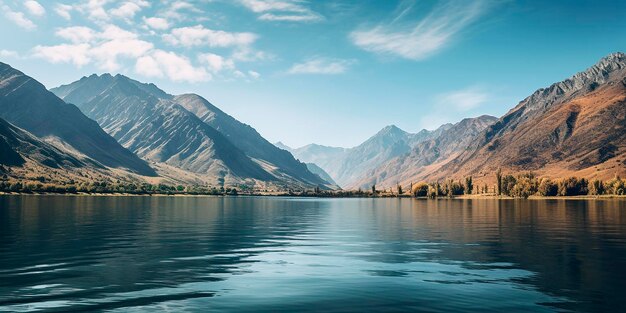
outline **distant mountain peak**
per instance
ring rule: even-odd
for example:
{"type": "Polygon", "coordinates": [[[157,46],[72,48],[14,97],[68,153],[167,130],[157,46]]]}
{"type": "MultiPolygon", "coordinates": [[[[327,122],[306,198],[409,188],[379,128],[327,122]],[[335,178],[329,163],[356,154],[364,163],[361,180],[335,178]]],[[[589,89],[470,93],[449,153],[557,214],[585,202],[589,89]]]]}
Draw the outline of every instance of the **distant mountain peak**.
{"type": "Polygon", "coordinates": [[[407,132],[401,129],[395,125],[388,125],[379,131],[375,136],[391,136],[404,136],[408,134],[407,132]]]}
{"type": "Polygon", "coordinates": [[[282,142],[281,141],[277,141],[279,142],[274,143],[275,146],[281,149],[289,151],[293,150],[293,149],[282,142]]]}

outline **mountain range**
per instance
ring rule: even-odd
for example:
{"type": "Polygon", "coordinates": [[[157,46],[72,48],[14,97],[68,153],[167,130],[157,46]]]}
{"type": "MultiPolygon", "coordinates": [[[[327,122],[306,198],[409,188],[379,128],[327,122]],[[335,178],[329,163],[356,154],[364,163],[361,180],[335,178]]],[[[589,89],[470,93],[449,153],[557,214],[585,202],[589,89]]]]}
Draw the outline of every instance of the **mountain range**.
{"type": "Polygon", "coordinates": [[[4,63],[0,63],[0,118],[32,134],[64,151],[69,151],[81,158],[88,158],[106,167],[123,169],[133,173],[148,176],[156,176],[156,172],[144,161],[123,147],[119,143],[100,128],[98,124],[84,115],[76,106],[66,103],[45,88],[41,83],[4,63]]]}
{"type": "Polygon", "coordinates": [[[347,189],[406,186],[419,181],[439,181],[449,178],[459,179],[472,175],[477,182],[492,182],[496,170],[512,173],[531,171],[542,177],[560,178],[570,176],[605,179],[626,174],[626,55],[614,52],[590,68],[567,79],[536,91],[500,118],[484,115],[442,125],[436,129],[409,133],[391,124],[358,146],[350,148],[332,147],[313,144],[293,149],[281,143],[271,144],[252,127],[238,121],[197,94],[170,95],[153,84],[142,83],[122,75],[91,75],[69,84],[48,90],[34,79],[4,63],[0,63],[0,168],[3,175],[25,178],[46,175],[45,179],[55,181],[96,179],[100,177],[156,182],[165,181],[179,183],[229,186],[243,185],[276,190],[321,188],[328,189],[347,189]]]}
{"type": "Polygon", "coordinates": [[[93,75],[49,91],[39,82],[2,62],[0,66],[0,115],[4,127],[1,164],[14,167],[33,163],[42,171],[50,171],[63,160],[63,167],[68,169],[68,160],[74,165],[70,167],[128,177],[142,177],[151,181],[165,180],[192,184],[227,185],[246,184],[252,186],[284,189],[321,187],[326,189],[333,185],[308,170],[307,165],[294,159],[291,154],[272,145],[251,127],[239,122],[199,96],[191,94],[177,96],[169,95],[153,84],[145,84],[121,75],[93,75]],[[32,156],[23,152],[32,151],[32,156]],[[24,147],[27,141],[30,148],[24,147]]]}
{"type": "Polygon", "coordinates": [[[376,185],[383,187],[393,187],[399,184],[406,186],[419,181],[438,181],[449,178],[460,179],[465,176],[472,176],[479,181],[492,182],[498,169],[512,173],[532,171],[541,176],[556,178],[571,176],[604,179],[626,174],[626,54],[614,53],[602,59],[592,67],[565,80],[538,90],[522,101],[501,118],[483,116],[465,119],[455,124],[446,124],[433,131],[423,130],[415,134],[406,133],[394,126],[388,126],[359,146],[349,149],[311,145],[289,150],[299,159],[305,162],[315,162],[343,187],[349,189],[370,187],[376,185]]]}

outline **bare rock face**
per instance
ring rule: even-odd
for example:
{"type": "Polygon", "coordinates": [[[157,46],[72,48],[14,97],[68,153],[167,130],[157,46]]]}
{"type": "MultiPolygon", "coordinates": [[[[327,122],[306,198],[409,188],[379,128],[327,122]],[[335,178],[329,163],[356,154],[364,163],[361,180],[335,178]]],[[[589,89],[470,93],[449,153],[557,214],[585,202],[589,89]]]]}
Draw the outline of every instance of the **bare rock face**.
{"type": "Polygon", "coordinates": [[[387,126],[370,138],[358,146],[349,149],[333,147],[329,147],[313,144],[296,149],[291,149],[292,153],[299,159],[306,162],[314,163],[326,171],[340,186],[348,188],[358,187],[372,181],[367,178],[372,175],[372,171],[398,157],[409,153],[417,144],[435,137],[451,127],[451,124],[446,124],[433,131],[423,130],[415,134],[406,132],[394,125],[387,126]]]}
{"type": "MultiPolygon", "coordinates": [[[[407,185],[412,182],[441,180],[447,178],[459,178],[470,175],[480,180],[490,181],[497,169],[512,173],[526,171],[533,171],[542,176],[560,178],[572,175],[590,178],[610,179],[616,174],[626,176],[626,54],[614,53],[602,59],[592,67],[567,79],[536,91],[500,118],[485,116],[464,120],[454,125],[448,124],[433,132],[424,131],[411,135],[392,127],[388,127],[358,147],[346,150],[320,161],[320,153],[315,154],[316,164],[320,165],[344,188],[368,188],[373,184],[382,187],[392,187],[398,184],[407,185]]],[[[301,154],[304,161],[310,161],[314,156],[305,157],[303,150],[295,149],[293,153],[297,156],[301,154]]]]}
{"type": "Polygon", "coordinates": [[[283,183],[287,185],[312,186],[327,183],[308,170],[306,165],[295,160],[289,152],[279,149],[261,137],[253,128],[238,121],[220,110],[201,97],[193,94],[174,96],[168,94],[152,84],[142,83],[121,75],[112,76],[108,74],[99,76],[94,75],[51,90],[67,101],[75,104],[86,114],[98,122],[103,128],[123,145],[144,159],[154,162],[159,162],[221,181],[235,182],[250,179],[283,183]]]}
{"type": "Polygon", "coordinates": [[[308,169],[307,165],[296,160],[293,155],[279,148],[272,144],[264,138],[252,127],[246,124],[240,122],[231,116],[223,112],[201,96],[194,94],[185,94],[173,97],[174,101],[199,118],[205,123],[220,132],[238,148],[246,153],[249,157],[267,162],[277,169],[283,177],[287,176],[301,182],[315,185],[327,183],[308,169]]]}
{"type": "Polygon", "coordinates": [[[411,181],[414,177],[419,176],[425,167],[443,161],[447,160],[458,155],[467,149],[474,137],[495,122],[497,118],[485,115],[476,118],[467,118],[453,125],[446,125],[444,128],[432,133],[429,137],[415,143],[411,149],[406,153],[391,159],[363,175],[352,183],[351,188],[365,188],[372,185],[377,185],[387,187],[392,187],[399,183],[406,183],[411,181]]]}
{"type": "Polygon", "coordinates": [[[254,162],[217,131],[186,110],[153,85],[145,85],[120,75],[114,76],[106,74],[101,76],[91,75],[71,84],[53,89],[59,95],[77,105],[84,113],[98,122],[102,128],[124,146],[146,160],[154,162],[162,162],[191,172],[213,176],[219,179],[249,178],[272,181],[273,177],[254,162]]]}
{"type": "Polygon", "coordinates": [[[72,151],[77,155],[93,160],[106,167],[124,169],[138,174],[152,176],[156,175],[155,171],[144,161],[123,147],[113,138],[101,129],[98,124],[84,115],[76,106],[66,103],[45,88],[41,83],[6,64],[0,62],[0,117],[14,125],[27,131],[40,138],[52,143],[60,149],[72,151]]]}
{"type": "Polygon", "coordinates": [[[88,164],[80,160],[75,156],[69,154],[37,138],[31,134],[17,127],[0,118],[0,164],[7,166],[23,166],[28,159],[42,166],[54,168],[72,168],[88,166],[89,165],[93,166],[96,164],[88,164]]]}
{"type": "Polygon", "coordinates": [[[475,175],[479,177],[490,175],[498,169],[515,172],[533,170],[544,176],[557,177],[572,175],[606,179],[625,172],[623,164],[618,161],[626,152],[626,86],[623,82],[626,76],[626,56],[622,53],[614,53],[602,59],[592,67],[550,87],[539,89],[520,103],[474,139],[468,150],[431,173],[419,178],[438,179],[448,176],[475,175]]]}

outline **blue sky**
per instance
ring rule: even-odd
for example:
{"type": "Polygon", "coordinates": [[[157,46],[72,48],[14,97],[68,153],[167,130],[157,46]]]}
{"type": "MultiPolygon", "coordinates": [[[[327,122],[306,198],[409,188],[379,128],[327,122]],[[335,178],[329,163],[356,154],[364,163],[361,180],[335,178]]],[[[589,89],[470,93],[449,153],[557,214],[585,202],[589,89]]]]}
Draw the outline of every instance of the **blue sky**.
{"type": "Polygon", "coordinates": [[[205,0],[189,1],[101,0],[46,1],[0,0],[0,60],[25,72],[51,88],[93,73],[120,73],[145,82],[153,82],[171,94],[193,92],[199,94],[238,119],[253,126],[270,141],[281,141],[295,147],[311,143],[350,147],[358,144],[391,123],[411,132],[481,114],[502,115],[534,90],[568,77],[595,63],[601,57],[615,51],[626,51],[626,1],[490,1],[484,0],[438,1],[205,0]]]}

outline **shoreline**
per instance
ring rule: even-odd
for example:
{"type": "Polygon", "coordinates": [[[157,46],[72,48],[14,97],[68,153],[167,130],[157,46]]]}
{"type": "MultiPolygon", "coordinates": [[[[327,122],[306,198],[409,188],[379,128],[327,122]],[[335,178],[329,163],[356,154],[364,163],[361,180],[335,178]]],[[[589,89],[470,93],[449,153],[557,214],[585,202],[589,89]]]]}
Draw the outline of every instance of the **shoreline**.
{"type": "Polygon", "coordinates": [[[375,197],[367,196],[336,196],[322,195],[318,196],[314,195],[280,194],[246,194],[230,195],[226,194],[222,195],[206,194],[144,194],[122,193],[53,193],[39,192],[35,193],[11,192],[0,192],[0,196],[59,196],[82,197],[255,197],[298,198],[340,199],[345,198],[374,199],[387,199],[396,198],[400,199],[431,200],[599,200],[626,199],[626,195],[592,195],[570,196],[531,196],[525,199],[517,197],[489,195],[463,195],[451,197],[427,198],[429,197],[411,197],[407,195],[395,196],[379,196],[375,197]]]}

